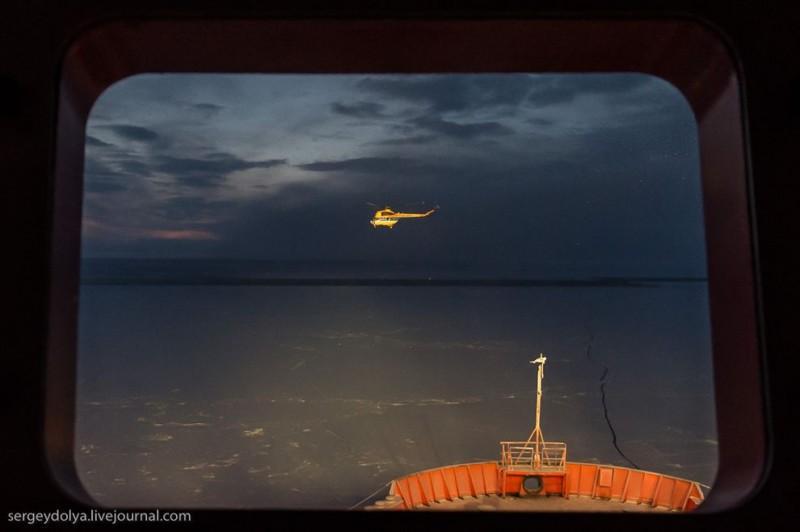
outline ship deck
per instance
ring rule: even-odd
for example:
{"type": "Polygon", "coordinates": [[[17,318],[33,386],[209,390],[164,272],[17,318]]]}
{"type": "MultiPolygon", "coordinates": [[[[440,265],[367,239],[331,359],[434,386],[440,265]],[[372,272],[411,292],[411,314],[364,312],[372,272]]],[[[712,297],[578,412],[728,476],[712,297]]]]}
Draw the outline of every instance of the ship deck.
{"type": "Polygon", "coordinates": [[[650,504],[602,500],[589,497],[574,497],[566,498],[557,496],[547,497],[522,497],[491,495],[479,495],[475,497],[467,497],[450,501],[446,500],[433,503],[429,506],[417,508],[421,511],[486,511],[565,512],[648,512],[668,513],[669,509],[662,507],[654,507],[650,504]]]}
{"type": "Polygon", "coordinates": [[[636,470],[614,465],[567,462],[563,472],[507,471],[497,462],[482,462],[467,464],[458,464],[419,472],[392,481],[388,496],[383,500],[377,501],[369,509],[545,511],[550,512],[568,511],[575,512],[632,512],[691,511],[703,502],[704,494],[696,482],[647,471],[636,470]],[[539,479],[538,487],[525,487],[525,478],[539,479]]]}

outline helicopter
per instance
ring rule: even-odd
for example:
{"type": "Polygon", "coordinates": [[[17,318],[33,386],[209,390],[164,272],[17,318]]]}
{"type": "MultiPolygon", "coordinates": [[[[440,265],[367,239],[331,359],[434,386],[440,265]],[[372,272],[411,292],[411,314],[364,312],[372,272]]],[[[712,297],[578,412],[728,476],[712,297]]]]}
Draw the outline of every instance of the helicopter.
{"type": "Polygon", "coordinates": [[[370,224],[375,228],[385,227],[392,229],[396,223],[397,224],[400,219],[409,218],[423,218],[429,216],[439,208],[438,205],[432,209],[422,213],[411,213],[399,212],[392,210],[388,205],[381,209],[375,212],[372,219],[370,220],[370,224]]]}

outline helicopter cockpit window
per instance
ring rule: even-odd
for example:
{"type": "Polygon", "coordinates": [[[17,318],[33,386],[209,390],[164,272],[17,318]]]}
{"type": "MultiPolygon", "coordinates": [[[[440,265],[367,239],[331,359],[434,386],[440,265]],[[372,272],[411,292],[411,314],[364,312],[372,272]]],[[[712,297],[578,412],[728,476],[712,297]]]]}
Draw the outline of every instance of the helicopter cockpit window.
{"type": "Polygon", "coordinates": [[[710,486],[718,469],[707,277],[697,126],[691,109],[677,88],[657,77],[633,73],[598,74],[254,75],[192,74],[137,75],[112,85],[94,105],[86,127],[77,393],[76,464],[83,486],[100,504],[115,507],[347,508],[367,506],[387,496],[392,480],[441,466],[500,460],[500,440],[526,440],[536,405],[536,368],[529,363],[542,353],[548,356],[541,415],[545,437],[568,444],[567,461],[652,471],[710,486]]]}

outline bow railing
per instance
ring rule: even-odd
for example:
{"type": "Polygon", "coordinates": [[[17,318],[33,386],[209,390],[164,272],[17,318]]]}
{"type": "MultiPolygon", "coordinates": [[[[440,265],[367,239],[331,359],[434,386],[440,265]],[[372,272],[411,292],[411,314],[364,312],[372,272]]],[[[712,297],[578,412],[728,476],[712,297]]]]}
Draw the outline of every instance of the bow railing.
{"type": "Polygon", "coordinates": [[[562,442],[546,442],[538,444],[538,450],[535,442],[506,442],[501,442],[501,466],[508,470],[517,471],[562,472],[566,470],[566,444],[562,442]]]}

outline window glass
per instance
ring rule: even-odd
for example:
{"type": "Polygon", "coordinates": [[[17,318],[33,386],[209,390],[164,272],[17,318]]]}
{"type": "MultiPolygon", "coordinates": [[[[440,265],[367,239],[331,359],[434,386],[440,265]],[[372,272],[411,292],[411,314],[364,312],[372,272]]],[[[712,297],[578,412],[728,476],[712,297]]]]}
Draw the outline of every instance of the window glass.
{"type": "Polygon", "coordinates": [[[341,75],[139,75],[114,84],[96,101],[86,129],[77,400],[76,461],[81,480],[95,500],[109,506],[296,508],[361,508],[387,495],[388,482],[419,471],[462,463],[500,460],[500,440],[526,440],[534,424],[537,374],[530,360],[547,355],[541,416],[544,439],[567,443],[567,461],[629,466],[711,485],[718,465],[697,125],[684,96],[662,79],[640,74],[603,74],[341,75]]]}

